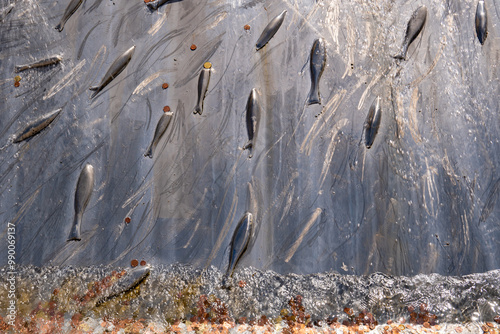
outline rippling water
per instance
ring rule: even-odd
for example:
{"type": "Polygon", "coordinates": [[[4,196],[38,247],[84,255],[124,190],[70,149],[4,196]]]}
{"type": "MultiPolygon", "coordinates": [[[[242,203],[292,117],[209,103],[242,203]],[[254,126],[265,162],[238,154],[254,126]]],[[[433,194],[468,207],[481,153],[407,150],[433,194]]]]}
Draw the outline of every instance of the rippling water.
{"type": "MultiPolygon", "coordinates": [[[[199,313],[200,301],[207,300],[212,308],[212,318],[217,316],[214,305],[221,305],[226,315],[233,319],[256,319],[263,315],[272,318],[283,316],[283,310],[290,309],[291,302],[300,295],[305,314],[309,314],[312,320],[324,320],[336,318],[340,322],[351,319],[360,313],[371,313],[376,321],[381,322],[402,317],[411,322],[411,313],[420,318],[425,317],[430,321],[453,323],[492,321],[500,314],[500,270],[458,277],[449,277],[438,275],[419,275],[412,277],[394,277],[378,273],[366,276],[353,276],[330,272],[311,275],[281,275],[271,271],[262,271],[248,268],[235,272],[230,290],[221,288],[222,273],[213,267],[203,270],[178,265],[168,267],[158,266],[151,267],[149,276],[136,287],[127,291],[132,281],[125,279],[134,271],[100,267],[74,268],[46,268],[28,267],[20,268],[16,276],[18,309],[21,317],[52,308],[52,314],[63,312],[67,317],[78,313],[84,316],[120,318],[140,318],[173,322],[177,319],[188,320],[199,313]]],[[[5,287],[7,274],[5,268],[1,272],[0,315],[5,316],[7,298],[5,287]]]]}

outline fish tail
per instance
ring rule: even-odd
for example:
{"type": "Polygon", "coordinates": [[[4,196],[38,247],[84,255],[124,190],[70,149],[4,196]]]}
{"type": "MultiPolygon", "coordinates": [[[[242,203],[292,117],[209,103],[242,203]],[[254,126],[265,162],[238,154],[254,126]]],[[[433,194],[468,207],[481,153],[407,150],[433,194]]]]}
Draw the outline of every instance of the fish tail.
{"type": "Polygon", "coordinates": [[[309,95],[307,104],[309,105],[316,104],[321,104],[321,101],[318,89],[316,87],[312,87],[310,92],[309,95]]]}
{"type": "Polygon", "coordinates": [[[151,9],[152,10],[157,10],[158,8],[158,3],[156,2],[152,2],[154,3],[147,3],[147,7],[151,9]]]}
{"type": "Polygon", "coordinates": [[[18,66],[20,65],[16,66],[15,67],[14,72],[16,73],[20,72],[24,70],[24,66],[18,66]]]}
{"type": "Polygon", "coordinates": [[[393,58],[402,60],[406,60],[407,47],[406,44],[403,48],[403,49],[400,54],[393,56],[393,58]]]}
{"type": "Polygon", "coordinates": [[[251,140],[247,142],[242,148],[242,150],[251,149],[253,146],[253,141],[251,140]]]}
{"type": "Polygon", "coordinates": [[[94,98],[100,91],[100,87],[98,86],[95,86],[91,87],[88,89],[94,92],[91,94],[91,98],[94,98]]]}
{"type": "Polygon", "coordinates": [[[202,108],[198,105],[197,105],[194,110],[193,112],[194,114],[199,113],[197,114],[202,115],[202,108]]]}
{"type": "Polygon", "coordinates": [[[62,32],[64,28],[64,24],[62,23],[60,23],[54,28],[60,32],[62,32]]]}
{"type": "Polygon", "coordinates": [[[148,157],[152,159],[153,157],[153,152],[152,145],[150,145],[147,150],[144,154],[145,157],[148,157]]]}
{"type": "Polygon", "coordinates": [[[68,238],[67,241],[73,241],[71,240],[79,241],[81,240],[81,236],[80,229],[82,219],[82,215],[76,214],[72,228],[72,229],[68,238]]]}
{"type": "Polygon", "coordinates": [[[231,285],[228,282],[229,276],[226,274],[223,279],[221,284],[221,288],[229,290],[231,289],[231,285]]]}

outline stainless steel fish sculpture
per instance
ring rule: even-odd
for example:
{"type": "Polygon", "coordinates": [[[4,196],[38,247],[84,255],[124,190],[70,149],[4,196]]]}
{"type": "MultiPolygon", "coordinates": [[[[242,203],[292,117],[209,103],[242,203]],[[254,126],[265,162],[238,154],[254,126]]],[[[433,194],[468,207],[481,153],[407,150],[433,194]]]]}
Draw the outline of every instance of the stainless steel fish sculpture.
{"type": "Polygon", "coordinates": [[[76,11],[80,6],[82,4],[83,0],[70,0],[70,2],[67,7],[60,22],[60,23],[54,28],[60,32],[63,30],[65,25],[68,20],[76,11]]]}
{"type": "Polygon", "coordinates": [[[62,108],[59,108],[47,114],[42,116],[38,119],[32,122],[15,137],[13,141],[14,143],[18,143],[28,139],[34,136],[43,130],[52,123],[55,119],[61,112],[62,108]]]}
{"type": "Polygon", "coordinates": [[[134,268],[127,271],[126,275],[118,280],[114,285],[109,288],[109,291],[106,291],[104,296],[97,300],[96,307],[112,299],[120,296],[124,294],[133,290],[146,281],[150,274],[151,268],[149,265],[146,265],[134,268]]]}
{"type": "Polygon", "coordinates": [[[421,6],[415,10],[410,19],[408,23],[406,32],[402,47],[401,53],[393,57],[399,59],[405,60],[409,45],[413,42],[422,30],[425,24],[427,15],[427,10],[426,6],[421,6]]]}
{"type": "Polygon", "coordinates": [[[258,40],[256,44],[257,51],[264,47],[280,28],[285,18],[287,10],[284,10],[284,11],[270,21],[263,31],[258,40]]]}
{"type": "Polygon", "coordinates": [[[252,235],[253,229],[253,215],[247,211],[237,225],[231,241],[230,247],[229,262],[228,267],[223,279],[222,284],[223,288],[228,288],[227,280],[231,277],[240,259],[247,249],[252,235]]]}
{"type": "Polygon", "coordinates": [[[197,114],[202,115],[203,111],[203,107],[204,99],[205,98],[210,80],[211,70],[210,68],[203,68],[200,73],[198,83],[198,98],[197,103],[193,112],[194,114],[199,113],[197,114]]]}
{"type": "Polygon", "coordinates": [[[364,133],[365,145],[367,149],[371,148],[374,142],[376,136],[378,132],[381,121],[382,112],[380,103],[382,98],[377,97],[372,104],[369,110],[369,112],[365,121],[364,128],[364,133]]]}
{"type": "Polygon", "coordinates": [[[366,149],[370,149],[374,142],[378,132],[381,122],[382,111],[381,106],[381,97],[376,97],[372,104],[370,108],[363,127],[363,132],[360,140],[357,146],[351,153],[349,159],[349,165],[352,170],[356,169],[358,165],[358,160],[360,156],[364,160],[366,152],[366,149]]]}
{"type": "Polygon", "coordinates": [[[153,151],[162,136],[168,127],[171,121],[173,114],[173,112],[165,112],[161,117],[157,124],[153,138],[145,154],[143,155],[146,157],[153,158],[153,151]]]}
{"type": "Polygon", "coordinates": [[[477,36],[482,46],[484,44],[487,37],[488,32],[487,31],[487,14],[484,0],[479,0],[476,11],[475,24],[475,25],[477,36]]]}
{"type": "Polygon", "coordinates": [[[326,50],[325,45],[323,39],[320,38],[315,40],[312,47],[310,57],[310,64],[311,86],[308,99],[308,105],[315,104],[320,104],[321,102],[319,90],[319,82],[325,66],[326,62],[326,50]]]}
{"type": "Polygon", "coordinates": [[[124,70],[130,61],[133,55],[135,50],[135,46],[133,46],[126,51],[114,61],[108,70],[105,74],[101,82],[98,86],[95,86],[88,88],[94,92],[90,98],[93,98],[101,91],[115,78],[124,70]]]}
{"type": "Polygon", "coordinates": [[[81,239],[81,226],[82,222],[83,214],[90,200],[93,191],[94,185],[94,169],[92,165],[86,164],[82,170],[79,177],[75,193],[74,210],[75,212],[73,225],[69,236],[68,241],[74,240],[79,242],[81,239]]]}
{"type": "Polygon", "coordinates": [[[253,87],[247,101],[246,112],[246,125],[248,137],[248,142],[243,146],[243,150],[249,149],[251,151],[254,145],[254,139],[256,135],[258,126],[258,121],[260,117],[260,108],[258,100],[258,95],[257,90],[253,87]]]}
{"type": "Polygon", "coordinates": [[[60,56],[54,56],[49,58],[38,61],[30,64],[20,65],[15,66],[15,72],[20,72],[29,69],[42,67],[57,64],[62,61],[62,57],[60,56]]]}

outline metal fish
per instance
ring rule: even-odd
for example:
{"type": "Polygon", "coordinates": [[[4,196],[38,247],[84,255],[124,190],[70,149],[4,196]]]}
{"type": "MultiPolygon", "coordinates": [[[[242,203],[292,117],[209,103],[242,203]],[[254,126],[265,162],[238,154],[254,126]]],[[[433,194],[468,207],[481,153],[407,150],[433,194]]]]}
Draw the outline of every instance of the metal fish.
{"type": "Polygon", "coordinates": [[[172,112],[165,112],[160,119],[157,124],[154,135],[153,139],[144,155],[146,157],[153,158],[153,150],[156,146],[161,137],[164,133],[169,125],[171,121],[173,114],[172,112]]]}
{"type": "Polygon", "coordinates": [[[75,195],[74,207],[75,213],[72,229],[68,238],[68,241],[74,240],[79,241],[81,240],[81,227],[83,214],[90,200],[93,191],[94,183],[94,169],[92,165],[86,164],[80,174],[77,184],[75,195]]]}
{"type": "Polygon", "coordinates": [[[76,11],[80,6],[82,4],[83,0],[71,0],[66,9],[60,22],[60,23],[54,28],[60,32],[64,29],[64,26],[67,21],[76,11]]]}
{"type": "Polygon", "coordinates": [[[133,46],[125,52],[114,61],[104,76],[101,82],[98,86],[95,86],[88,88],[94,92],[91,97],[91,98],[95,97],[98,93],[123,71],[130,61],[133,55],[135,50],[135,46],[133,46]]]}
{"type": "Polygon", "coordinates": [[[173,0],[156,0],[158,1],[153,1],[149,2],[146,4],[148,8],[150,8],[152,10],[156,10],[163,5],[169,2],[175,1],[173,0]]]}
{"type": "Polygon", "coordinates": [[[477,36],[481,44],[482,45],[483,45],[487,37],[488,32],[487,31],[487,14],[485,5],[484,0],[479,0],[477,7],[475,21],[475,25],[477,36]]]}
{"type": "Polygon", "coordinates": [[[59,108],[45,115],[34,121],[30,124],[22,131],[17,135],[13,141],[14,143],[18,143],[28,139],[34,136],[50,125],[59,114],[63,108],[59,108]]]}
{"type": "Polygon", "coordinates": [[[368,150],[372,146],[378,131],[380,125],[382,112],[380,104],[381,98],[377,97],[372,104],[369,110],[369,112],[365,121],[364,128],[364,133],[365,145],[368,150]]]}
{"type": "Polygon", "coordinates": [[[234,270],[242,256],[247,249],[252,234],[253,226],[253,215],[247,211],[239,222],[237,226],[233,235],[230,248],[229,261],[228,267],[225,275],[222,282],[222,287],[228,287],[227,283],[227,279],[232,276],[234,270]]]}
{"type": "Polygon", "coordinates": [[[258,95],[257,91],[254,87],[251,92],[247,101],[246,112],[246,124],[248,137],[249,139],[247,143],[243,146],[243,150],[248,149],[252,150],[254,143],[254,138],[256,134],[258,125],[258,120],[260,116],[260,109],[258,101],[258,95]]]}
{"type": "Polygon", "coordinates": [[[285,9],[283,12],[271,20],[265,28],[259,38],[256,44],[257,51],[264,47],[269,41],[276,33],[279,29],[283,22],[287,11],[285,9]]]}
{"type": "Polygon", "coordinates": [[[198,97],[197,104],[193,112],[194,114],[199,113],[197,114],[202,115],[203,109],[203,102],[208,89],[209,81],[210,81],[211,69],[203,68],[200,73],[198,83],[198,97]]]}
{"type": "Polygon", "coordinates": [[[405,60],[409,45],[414,41],[419,34],[423,28],[425,24],[427,15],[427,10],[426,6],[421,6],[413,13],[408,23],[406,32],[404,40],[402,47],[402,52],[398,55],[394,56],[394,58],[399,59],[405,60]]]}
{"type": "Polygon", "coordinates": [[[61,61],[62,61],[62,57],[60,56],[54,56],[49,58],[38,61],[30,64],[20,65],[15,66],[15,72],[20,72],[29,69],[42,67],[57,64],[61,61]]]}
{"type": "Polygon", "coordinates": [[[144,283],[147,278],[150,274],[151,267],[149,265],[145,265],[128,270],[126,275],[115,283],[105,295],[96,302],[96,307],[110,300],[133,290],[143,283],[144,283]]]}
{"type": "Polygon", "coordinates": [[[326,50],[323,39],[316,39],[313,44],[311,51],[310,60],[311,86],[310,93],[309,91],[308,105],[321,103],[319,89],[319,82],[325,66],[326,62],[326,50]]]}

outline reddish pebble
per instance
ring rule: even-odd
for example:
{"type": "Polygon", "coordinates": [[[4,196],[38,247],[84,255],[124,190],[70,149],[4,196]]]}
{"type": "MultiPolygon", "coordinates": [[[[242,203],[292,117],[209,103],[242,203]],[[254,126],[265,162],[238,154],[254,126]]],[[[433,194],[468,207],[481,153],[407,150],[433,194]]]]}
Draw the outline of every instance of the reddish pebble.
{"type": "Polygon", "coordinates": [[[428,322],[424,322],[423,326],[426,328],[430,328],[431,327],[429,323],[428,322]]]}
{"type": "Polygon", "coordinates": [[[192,44],[190,48],[192,51],[196,50],[197,46],[194,44],[192,44]]]}
{"type": "Polygon", "coordinates": [[[168,83],[163,83],[162,87],[163,89],[167,89],[169,87],[168,83]]]}
{"type": "Polygon", "coordinates": [[[241,279],[238,283],[239,287],[242,288],[246,286],[246,282],[245,282],[242,280],[241,279]]]}
{"type": "Polygon", "coordinates": [[[164,112],[169,112],[170,111],[170,107],[169,106],[165,106],[163,109],[164,112]]]}
{"type": "Polygon", "coordinates": [[[461,333],[463,331],[461,327],[456,327],[455,330],[457,333],[461,333]]]}
{"type": "Polygon", "coordinates": [[[494,320],[496,323],[500,324],[500,315],[499,315],[495,317],[494,320]]]}
{"type": "Polygon", "coordinates": [[[19,81],[15,81],[14,86],[15,87],[19,87],[20,85],[19,81]]]}
{"type": "Polygon", "coordinates": [[[138,260],[135,259],[131,261],[131,266],[134,267],[138,266],[139,263],[138,260]]]}
{"type": "Polygon", "coordinates": [[[126,217],[125,220],[125,221],[127,224],[131,222],[131,218],[130,217],[126,217]]]}
{"type": "Polygon", "coordinates": [[[140,264],[141,266],[145,266],[146,265],[146,261],[145,260],[141,260],[140,264]]]}
{"type": "Polygon", "coordinates": [[[248,24],[244,26],[245,31],[246,30],[250,30],[250,24],[249,26],[248,24]]]}
{"type": "Polygon", "coordinates": [[[54,295],[57,295],[59,293],[59,289],[57,287],[53,292],[54,295]]]}

